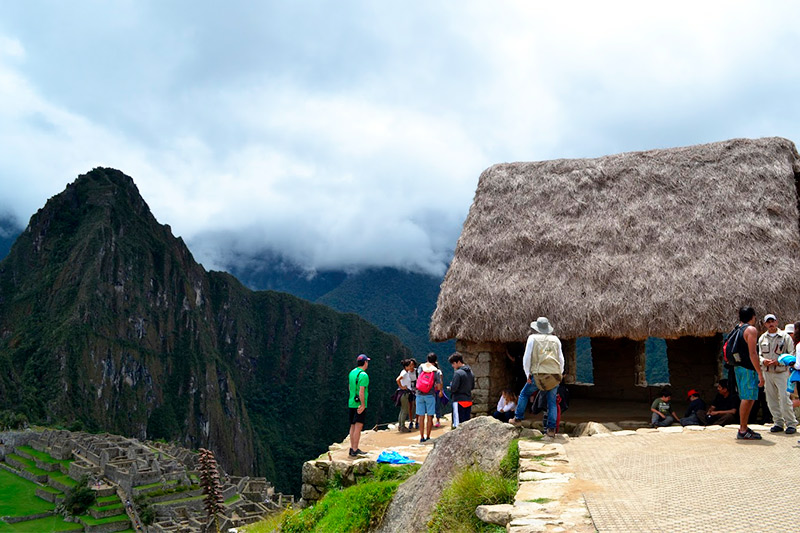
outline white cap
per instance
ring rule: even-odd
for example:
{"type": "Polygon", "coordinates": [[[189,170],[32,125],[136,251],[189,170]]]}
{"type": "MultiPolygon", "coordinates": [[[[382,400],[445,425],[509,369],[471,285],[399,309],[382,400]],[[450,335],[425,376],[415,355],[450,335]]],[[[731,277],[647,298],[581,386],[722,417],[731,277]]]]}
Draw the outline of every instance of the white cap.
{"type": "Polygon", "coordinates": [[[773,314],[767,314],[766,316],[765,314],[763,321],[766,322],[770,320],[777,320],[775,315],[773,314]]]}
{"type": "Polygon", "coordinates": [[[794,324],[792,323],[786,324],[784,331],[791,334],[795,332],[794,324]]]}

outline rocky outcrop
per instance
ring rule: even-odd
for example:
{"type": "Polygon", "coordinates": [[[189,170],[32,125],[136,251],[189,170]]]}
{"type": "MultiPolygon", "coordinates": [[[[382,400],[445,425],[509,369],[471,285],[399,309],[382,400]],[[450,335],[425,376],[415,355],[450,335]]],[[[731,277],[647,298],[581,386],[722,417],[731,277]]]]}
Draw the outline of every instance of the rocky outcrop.
{"type": "Polygon", "coordinates": [[[478,417],[463,424],[457,429],[439,438],[419,471],[400,486],[387,512],[382,525],[378,531],[383,533],[404,532],[419,532],[426,531],[428,521],[445,487],[460,470],[472,466],[488,471],[496,471],[501,461],[506,454],[510,442],[519,435],[519,430],[511,425],[500,422],[491,417],[478,417]]]}
{"type": "Polygon", "coordinates": [[[368,458],[360,458],[355,460],[341,461],[320,458],[315,460],[304,462],[302,469],[302,476],[301,497],[304,505],[313,505],[326,494],[330,485],[334,482],[344,487],[352,486],[360,479],[368,476],[376,466],[376,461],[368,458]]]}

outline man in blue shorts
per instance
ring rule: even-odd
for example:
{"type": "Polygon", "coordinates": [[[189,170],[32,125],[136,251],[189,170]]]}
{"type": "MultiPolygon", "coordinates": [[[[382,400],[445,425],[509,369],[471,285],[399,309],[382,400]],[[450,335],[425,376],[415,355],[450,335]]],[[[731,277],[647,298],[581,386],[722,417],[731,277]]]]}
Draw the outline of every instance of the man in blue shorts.
{"type": "Polygon", "coordinates": [[[739,309],[739,327],[744,329],[742,337],[747,346],[742,346],[742,362],[735,367],[736,380],[741,402],[739,411],[740,423],[737,439],[744,440],[758,440],[762,438],[760,434],[754,432],[748,426],[749,413],[758,397],[758,388],[764,385],[764,379],[757,351],[758,332],[755,326],[756,314],[752,307],[746,306],[739,309]]]}

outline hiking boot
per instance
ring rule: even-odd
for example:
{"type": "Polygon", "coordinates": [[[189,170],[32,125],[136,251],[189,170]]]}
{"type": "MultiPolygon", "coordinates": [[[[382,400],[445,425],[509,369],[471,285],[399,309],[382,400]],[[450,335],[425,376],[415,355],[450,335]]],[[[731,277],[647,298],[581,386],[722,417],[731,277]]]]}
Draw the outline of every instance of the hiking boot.
{"type": "Polygon", "coordinates": [[[788,434],[795,434],[797,431],[796,427],[788,427],[785,429],[785,433],[788,434]]]}
{"type": "Polygon", "coordinates": [[[513,418],[508,422],[512,425],[517,427],[521,426],[522,422],[522,420],[514,418],[513,418]]]}
{"type": "Polygon", "coordinates": [[[775,425],[769,429],[770,434],[771,433],[775,433],[784,432],[784,430],[783,426],[775,425]]]}
{"type": "Polygon", "coordinates": [[[368,453],[359,449],[357,449],[356,451],[355,449],[355,454],[358,455],[367,455],[368,453]]]}
{"type": "Polygon", "coordinates": [[[748,428],[745,432],[737,432],[737,440],[761,440],[762,436],[748,428]]]}
{"type": "Polygon", "coordinates": [[[350,449],[349,450],[349,456],[352,457],[357,457],[358,455],[352,448],[350,449]]]}
{"type": "Polygon", "coordinates": [[[556,434],[556,430],[553,428],[548,428],[546,431],[546,436],[549,437],[554,438],[556,434]]]}
{"type": "Polygon", "coordinates": [[[399,428],[400,433],[410,433],[411,431],[410,429],[403,424],[399,428]]]}

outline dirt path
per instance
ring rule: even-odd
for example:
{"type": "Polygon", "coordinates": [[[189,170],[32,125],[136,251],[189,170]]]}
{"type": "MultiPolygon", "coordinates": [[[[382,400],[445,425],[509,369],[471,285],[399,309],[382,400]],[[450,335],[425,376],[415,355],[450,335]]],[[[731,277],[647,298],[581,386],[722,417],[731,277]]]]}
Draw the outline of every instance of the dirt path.
{"type": "MultiPolygon", "coordinates": [[[[431,440],[424,443],[419,442],[420,438],[419,429],[409,433],[400,433],[393,424],[390,429],[378,430],[368,430],[362,432],[359,448],[368,453],[369,458],[376,459],[381,452],[385,450],[395,451],[418,462],[423,462],[432,448],[435,440],[451,430],[449,417],[441,419],[441,424],[439,428],[434,427],[431,432],[431,440]]],[[[348,453],[350,446],[348,435],[342,443],[333,445],[330,453],[334,460],[350,460],[348,453]]]]}

